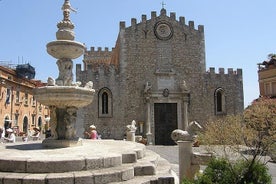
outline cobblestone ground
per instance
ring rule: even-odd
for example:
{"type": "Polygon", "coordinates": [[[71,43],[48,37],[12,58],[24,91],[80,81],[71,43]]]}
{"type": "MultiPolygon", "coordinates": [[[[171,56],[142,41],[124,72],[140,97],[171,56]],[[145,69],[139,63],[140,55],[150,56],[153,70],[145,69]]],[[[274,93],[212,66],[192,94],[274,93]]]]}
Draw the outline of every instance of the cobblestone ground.
{"type": "MultiPolygon", "coordinates": [[[[178,163],[178,156],[179,158],[178,150],[178,146],[156,146],[150,145],[152,146],[147,146],[147,149],[151,150],[157,153],[162,157],[166,159],[171,163],[172,167],[172,169],[176,172],[177,176],[179,174],[178,163]]],[[[272,184],[276,184],[276,163],[268,162],[269,171],[272,176],[273,182],[272,180],[272,184]]],[[[194,152],[199,152],[203,153],[207,151],[205,147],[201,146],[202,147],[194,147],[194,152]]],[[[215,149],[217,154],[222,154],[222,150],[220,147],[216,147],[215,149]]],[[[232,154],[231,156],[237,158],[237,155],[232,154]]],[[[264,157],[262,158],[268,160],[270,158],[264,157]]],[[[204,165],[200,168],[204,169],[204,165]]]]}

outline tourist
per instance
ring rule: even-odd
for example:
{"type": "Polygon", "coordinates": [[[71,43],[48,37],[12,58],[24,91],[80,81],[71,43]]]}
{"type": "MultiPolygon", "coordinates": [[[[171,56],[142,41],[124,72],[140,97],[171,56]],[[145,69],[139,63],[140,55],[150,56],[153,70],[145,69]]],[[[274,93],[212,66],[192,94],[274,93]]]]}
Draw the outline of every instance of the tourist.
{"type": "Polygon", "coordinates": [[[35,127],[33,128],[34,132],[31,136],[32,137],[34,141],[39,139],[40,134],[40,130],[39,127],[35,127]]]}
{"type": "Polygon", "coordinates": [[[14,132],[11,128],[9,128],[5,131],[8,133],[8,137],[4,137],[4,140],[11,143],[15,143],[16,139],[14,132]]]}
{"type": "Polygon", "coordinates": [[[91,125],[89,128],[89,129],[88,133],[87,131],[83,133],[90,139],[93,139],[94,140],[98,138],[98,134],[96,130],[96,126],[95,125],[91,125]]]}
{"type": "Polygon", "coordinates": [[[4,130],[3,128],[0,128],[0,138],[4,137],[4,133],[5,135],[4,130]]]}

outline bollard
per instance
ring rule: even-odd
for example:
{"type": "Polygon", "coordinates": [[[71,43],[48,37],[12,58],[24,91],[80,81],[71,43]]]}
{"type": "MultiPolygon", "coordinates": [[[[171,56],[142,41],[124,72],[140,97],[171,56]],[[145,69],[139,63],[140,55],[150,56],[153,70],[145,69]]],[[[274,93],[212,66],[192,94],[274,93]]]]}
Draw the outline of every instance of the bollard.
{"type": "Polygon", "coordinates": [[[135,142],[135,131],[127,131],[126,136],[127,134],[127,139],[125,140],[135,142]]]}
{"type": "Polygon", "coordinates": [[[193,153],[192,149],[193,141],[179,141],[177,142],[179,149],[179,170],[180,184],[183,180],[185,178],[191,180],[195,179],[194,178],[194,174],[191,168],[192,164],[192,159],[193,153]]]}

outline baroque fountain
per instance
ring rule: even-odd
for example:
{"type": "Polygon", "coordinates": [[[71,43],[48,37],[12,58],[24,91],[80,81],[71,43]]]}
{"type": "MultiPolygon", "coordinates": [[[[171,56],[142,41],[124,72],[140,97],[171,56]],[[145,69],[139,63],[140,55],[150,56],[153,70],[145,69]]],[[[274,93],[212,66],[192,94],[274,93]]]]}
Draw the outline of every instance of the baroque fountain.
{"type": "Polygon", "coordinates": [[[170,163],[155,153],[146,149],[145,145],[130,141],[116,140],[85,140],[77,137],[76,131],[76,127],[77,110],[91,103],[95,92],[92,81],[82,86],[80,83],[73,83],[73,75],[72,73],[73,63],[72,59],[76,59],[84,53],[85,47],[82,43],[74,41],[74,25],[70,20],[70,12],[73,10],[70,4],[69,0],[65,0],[62,7],[63,15],[63,20],[57,24],[58,30],[56,34],[57,40],[47,44],[47,52],[56,59],[59,71],[59,76],[55,80],[49,77],[47,86],[34,89],[34,94],[37,100],[43,104],[49,106],[51,112],[50,117],[51,137],[47,138],[42,141],[29,142],[25,143],[19,142],[8,145],[0,144],[0,184],[18,183],[39,184],[84,184],[89,183],[96,184],[119,183],[162,183],[171,184],[175,183],[175,175],[172,174],[170,163]]]}
{"type": "Polygon", "coordinates": [[[85,45],[79,42],[75,41],[74,25],[70,19],[70,12],[75,10],[71,6],[69,0],[65,0],[65,1],[62,7],[63,15],[63,20],[57,24],[58,30],[56,33],[56,40],[47,44],[47,53],[57,59],[57,64],[59,72],[59,77],[55,80],[49,77],[47,86],[45,87],[36,88],[34,91],[35,98],[41,103],[50,107],[51,112],[50,117],[51,136],[43,141],[43,145],[46,147],[66,147],[82,145],[82,140],[76,136],[76,116],[78,108],[84,107],[92,102],[94,91],[92,82],[88,82],[85,86],[81,87],[79,83],[73,83],[73,61],[71,60],[82,56],[85,50],[85,45]]]}

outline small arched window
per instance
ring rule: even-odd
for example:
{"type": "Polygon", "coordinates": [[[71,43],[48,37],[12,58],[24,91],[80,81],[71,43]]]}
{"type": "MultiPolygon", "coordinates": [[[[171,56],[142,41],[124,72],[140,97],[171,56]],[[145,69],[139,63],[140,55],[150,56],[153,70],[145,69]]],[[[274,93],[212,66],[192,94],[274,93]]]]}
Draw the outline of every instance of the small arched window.
{"type": "Polygon", "coordinates": [[[107,88],[103,88],[99,91],[98,98],[98,103],[99,109],[98,107],[99,117],[112,117],[112,95],[111,91],[107,88]]]}
{"type": "Polygon", "coordinates": [[[108,96],[107,92],[103,92],[102,97],[102,114],[108,114],[108,96]]]}
{"type": "Polygon", "coordinates": [[[226,113],[225,102],[225,93],[223,89],[221,88],[219,88],[215,90],[214,98],[215,104],[215,114],[220,115],[220,114],[224,114],[226,113]]]}

